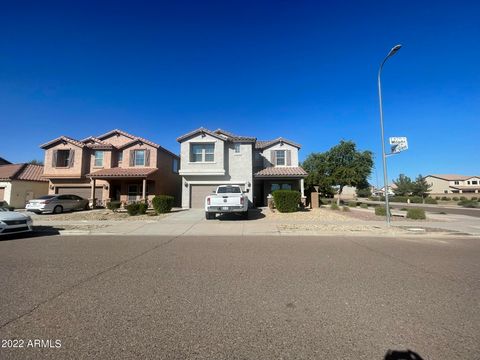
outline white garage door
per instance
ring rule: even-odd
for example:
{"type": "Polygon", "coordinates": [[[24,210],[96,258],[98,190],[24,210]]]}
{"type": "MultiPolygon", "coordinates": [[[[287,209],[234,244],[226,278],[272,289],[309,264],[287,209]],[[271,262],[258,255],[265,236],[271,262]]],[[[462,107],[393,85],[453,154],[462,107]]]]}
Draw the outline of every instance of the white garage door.
{"type": "Polygon", "coordinates": [[[190,207],[193,208],[204,208],[205,200],[206,196],[210,195],[214,191],[215,191],[218,185],[205,185],[201,184],[203,185],[191,185],[190,200],[190,207]]]}
{"type": "MultiPolygon", "coordinates": [[[[91,188],[89,187],[57,187],[56,189],[56,193],[59,194],[71,194],[79,196],[86,199],[89,199],[91,195],[91,188]]],[[[102,187],[96,187],[95,191],[95,195],[98,201],[99,200],[103,200],[103,194],[102,187]]]]}

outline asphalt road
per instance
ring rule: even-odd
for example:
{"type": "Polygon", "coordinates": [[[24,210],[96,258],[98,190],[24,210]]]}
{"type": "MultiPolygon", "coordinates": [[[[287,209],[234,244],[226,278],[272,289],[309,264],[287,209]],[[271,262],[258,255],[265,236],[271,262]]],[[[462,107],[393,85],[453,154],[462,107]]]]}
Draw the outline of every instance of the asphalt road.
{"type": "Polygon", "coordinates": [[[480,238],[438,238],[414,237],[402,239],[373,237],[289,237],[177,237],[95,237],[51,236],[14,240],[0,241],[0,317],[1,359],[330,359],[383,359],[387,350],[413,350],[424,359],[480,359],[480,238]],[[27,347],[35,339],[51,341],[52,348],[27,347]],[[14,345],[7,339],[18,339],[24,348],[4,348],[14,345]],[[57,339],[62,347],[54,348],[57,339]]]}

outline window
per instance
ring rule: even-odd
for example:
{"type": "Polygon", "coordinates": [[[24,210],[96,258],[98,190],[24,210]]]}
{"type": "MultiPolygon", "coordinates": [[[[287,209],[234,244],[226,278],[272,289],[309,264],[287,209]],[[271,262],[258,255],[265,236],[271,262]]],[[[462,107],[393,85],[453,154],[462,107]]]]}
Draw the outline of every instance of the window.
{"type": "Polygon", "coordinates": [[[467,184],[470,185],[470,181],[467,181],[467,184]]]}
{"type": "Polygon", "coordinates": [[[145,164],[145,150],[135,150],[134,153],[134,166],[144,166],[145,164]]]}
{"type": "Polygon", "coordinates": [[[235,143],[234,146],[234,150],[236,154],[240,153],[240,143],[235,143]]]}
{"type": "Polygon", "coordinates": [[[178,173],[179,169],[179,160],[176,158],[174,158],[172,162],[172,170],[174,173],[178,173]]]}
{"type": "Polygon", "coordinates": [[[70,156],[70,150],[57,150],[56,153],[56,158],[55,167],[67,167],[69,166],[70,156]]]}
{"type": "Polygon", "coordinates": [[[104,156],[104,152],[102,151],[95,151],[94,154],[95,158],[94,165],[96,167],[102,167],[103,165],[104,156]]]}
{"type": "Polygon", "coordinates": [[[119,163],[123,161],[123,152],[120,152],[118,155],[118,161],[119,163]]]}
{"type": "Polygon", "coordinates": [[[282,190],[291,190],[292,188],[291,184],[282,184],[281,186],[282,190]]]}
{"type": "Polygon", "coordinates": [[[271,184],[271,190],[270,192],[272,193],[277,190],[280,190],[281,188],[280,184],[271,184]]]}
{"type": "Polygon", "coordinates": [[[473,186],[474,185],[478,185],[478,181],[476,180],[475,180],[471,182],[473,186]]]}
{"type": "Polygon", "coordinates": [[[218,194],[227,193],[241,193],[241,191],[240,187],[234,186],[222,186],[218,188],[218,194]]]}
{"type": "Polygon", "coordinates": [[[276,153],[276,165],[279,166],[285,166],[286,164],[285,154],[285,150],[277,150],[276,153]]]}
{"type": "Polygon", "coordinates": [[[454,183],[455,185],[459,185],[459,181],[455,181],[454,183]]]}
{"type": "Polygon", "coordinates": [[[206,144],[191,144],[191,152],[190,161],[193,162],[213,162],[214,160],[214,144],[208,143],[206,144]]]}

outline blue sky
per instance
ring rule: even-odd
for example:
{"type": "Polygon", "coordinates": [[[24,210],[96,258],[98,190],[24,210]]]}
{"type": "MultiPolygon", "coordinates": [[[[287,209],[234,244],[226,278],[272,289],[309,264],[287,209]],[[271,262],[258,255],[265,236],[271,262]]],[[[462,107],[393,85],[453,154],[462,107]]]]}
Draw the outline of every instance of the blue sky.
{"type": "Polygon", "coordinates": [[[39,145],[62,134],[77,138],[95,135],[117,128],[148,138],[175,152],[179,150],[177,137],[197,127],[221,128],[263,140],[283,136],[303,144],[301,160],[312,152],[325,151],[342,139],[355,141],[360,149],[371,149],[376,155],[376,171],[372,175],[372,183],[382,179],[378,100],[376,77],[379,64],[394,44],[403,43],[403,49],[385,65],[383,77],[385,128],[386,136],[408,136],[410,150],[388,159],[390,180],[402,172],[412,176],[431,173],[479,174],[480,94],[480,5],[473,1],[383,1],[379,2],[339,1],[204,1],[146,2],[140,1],[10,2],[2,1],[0,13],[0,91],[1,156],[17,163],[44,157],[39,145]]]}

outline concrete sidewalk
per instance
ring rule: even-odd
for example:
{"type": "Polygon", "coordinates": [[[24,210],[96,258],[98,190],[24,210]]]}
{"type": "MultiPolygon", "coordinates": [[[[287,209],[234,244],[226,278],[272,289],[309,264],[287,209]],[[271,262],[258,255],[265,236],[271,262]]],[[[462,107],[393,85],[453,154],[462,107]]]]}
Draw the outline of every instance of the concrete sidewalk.
{"type": "Polygon", "coordinates": [[[333,221],[305,221],[282,219],[273,219],[266,217],[258,210],[252,210],[250,214],[250,220],[243,220],[233,215],[221,216],[214,220],[206,220],[203,211],[198,209],[191,209],[175,212],[161,218],[152,217],[152,220],[108,221],[36,221],[34,225],[57,229],[61,234],[81,235],[132,235],[177,236],[181,235],[192,236],[215,236],[219,235],[228,236],[268,235],[272,236],[313,235],[383,235],[398,236],[419,233],[439,235],[441,233],[459,233],[480,236],[480,222],[475,218],[459,215],[447,215],[429,214],[430,221],[393,221],[391,228],[387,227],[384,221],[366,221],[353,218],[347,222],[340,223],[333,221]]]}

